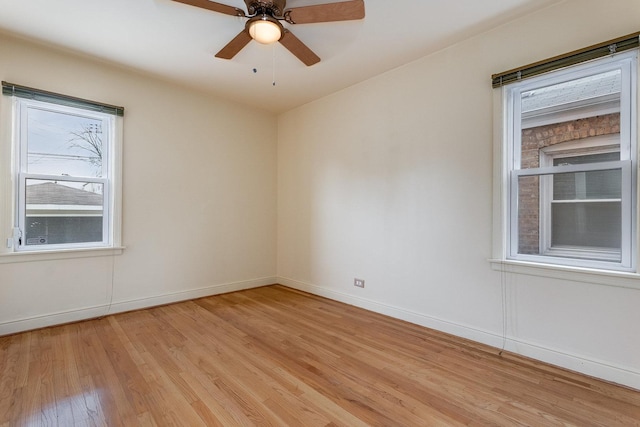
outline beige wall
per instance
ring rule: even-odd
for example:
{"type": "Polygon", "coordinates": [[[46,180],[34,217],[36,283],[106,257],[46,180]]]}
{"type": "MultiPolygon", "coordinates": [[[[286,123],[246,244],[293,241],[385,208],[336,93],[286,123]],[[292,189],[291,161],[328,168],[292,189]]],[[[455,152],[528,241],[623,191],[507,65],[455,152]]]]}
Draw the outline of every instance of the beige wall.
{"type": "Polygon", "coordinates": [[[488,261],[492,256],[493,184],[493,131],[491,74],[510,69],[640,30],[640,3],[636,0],[572,0],[550,7],[333,95],[285,113],[278,118],[278,274],[282,283],[494,345],[503,346],[503,315],[506,319],[507,349],[570,368],[640,388],[640,280],[638,276],[624,277],[512,268],[503,273],[488,261]],[[366,281],[364,290],[353,286],[355,276],[366,281]]]}
{"type": "MultiPolygon", "coordinates": [[[[154,78],[0,35],[0,79],[14,83],[124,106],[123,211],[122,241],[126,248],[122,255],[48,261],[13,262],[13,258],[0,255],[0,334],[103,314],[112,297],[111,312],[135,308],[229,290],[276,282],[276,117],[269,113],[248,108],[173,85],[154,78]],[[252,116],[252,126],[247,125],[246,116],[252,116]]],[[[8,194],[12,188],[9,178],[10,133],[4,122],[0,140],[0,213],[2,253],[11,227],[8,194]]]]}

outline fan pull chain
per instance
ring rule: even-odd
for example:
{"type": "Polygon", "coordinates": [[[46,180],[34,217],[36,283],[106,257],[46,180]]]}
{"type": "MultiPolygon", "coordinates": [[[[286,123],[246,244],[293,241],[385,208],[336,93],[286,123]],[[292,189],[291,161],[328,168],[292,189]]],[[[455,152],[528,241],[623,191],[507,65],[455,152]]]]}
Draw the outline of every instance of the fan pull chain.
{"type": "Polygon", "coordinates": [[[272,85],[275,86],[276,86],[276,47],[274,42],[272,49],[272,85]]]}

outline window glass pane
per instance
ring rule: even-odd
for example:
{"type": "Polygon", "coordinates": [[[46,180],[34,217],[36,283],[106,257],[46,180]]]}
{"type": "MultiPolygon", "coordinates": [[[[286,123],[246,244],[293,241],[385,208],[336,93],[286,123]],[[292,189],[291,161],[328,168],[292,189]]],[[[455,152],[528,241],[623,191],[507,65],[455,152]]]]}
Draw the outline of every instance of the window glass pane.
{"type": "Polygon", "coordinates": [[[555,174],[553,180],[553,200],[583,200],[606,199],[620,199],[621,195],[621,184],[622,176],[620,168],[613,170],[592,171],[584,172],[555,174]]]}
{"type": "MultiPolygon", "coordinates": [[[[519,162],[521,170],[544,166],[544,150],[559,150],[568,145],[583,144],[582,152],[587,153],[599,149],[588,144],[589,138],[612,136],[610,151],[619,152],[621,71],[616,70],[527,91],[521,93],[521,141],[519,162]],[[612,147],[618,148],[612,151],[612,147]]],[[[579,155],[575,157],[566,157],[565,163],[576,164],[583,162],[607,161],[595,157],[583,158],[579,155]]],[[[618,160],[613,158],[614,154],[610,153],[607,158],[613,160],[618,160]]]]}
{"type": "Polygon", "coordinates": [[[614,170],[555,174],[532,176],[523,176],[518,178],[518,207],[517,211],[518,231],[518,254],[539,255],[593,259],[620,260],[622,236],[620,187],[621,179],[621,169],[614,170]]]}
{"type": "MultiPolygon", "coordinates": [[[[589,154],[569,156],[558,157],[554,159],[553,164],[554,166],[573,165],[594,163],[612,161],[616,161],[620,160],[620,154],[618,150],[614,152],[599,153],[593,154],[589,154]]],[[[579,150],[582,151],[587,151],[585,150],[579,150]]]]}
{"type": "Polygon", "coordinates": [[[29,106],[27,121],[27,173],[48,174],[48,175],[98,177],[102,177],[103,147],[103,136],[102,121],[98,119],[76,115],[58,111],[50,111],[29,106]]]}
{"type": "Polygon", "coordinates": [[[84,182],[54,181],[26,179],[25,245],[44,245],[74,243],[103,242],[103,185],[98,183],[84,182]]]}
{"type": "Polygon", "coordinates": [[[523,254],[538,254],[540,245],[539,243],[540,235],[540,178],[537,176],[527,176],[525,177],[520,177],[518,183],[518,253],[523,254]]]}
{"type": "Polygon", "coordinates": [[[554,107],[556,112],[561,108],[566,109],[571,105],[575,106],[576,103],[582,103],[616,94],[618,100],[621,89],[621,70],[613,70],[597,74],[527,91],[522,93],[522,109],[523,113],[539,112],[554,107]]]}
{"type": "Polygon", "coordinates": [[[552,228],[551,238],[552,246],[590,247],[604,249],[621,250],[621,202],[580,202],[578,203],[553,203],[551,216],[552,228]]]}

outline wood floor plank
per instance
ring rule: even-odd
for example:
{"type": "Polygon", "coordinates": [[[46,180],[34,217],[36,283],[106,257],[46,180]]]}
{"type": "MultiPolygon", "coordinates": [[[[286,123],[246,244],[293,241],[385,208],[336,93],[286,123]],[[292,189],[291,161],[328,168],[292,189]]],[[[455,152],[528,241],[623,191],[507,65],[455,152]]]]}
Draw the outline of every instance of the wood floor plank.
{"type": "Polygon", "coordinates": [[[19,381],[19,371],[29,372],[23,367],[28,364],[29,348],[21,346],[23,342],[28,342],[30,338],[30,334],[26,333],[21,336],[17,336],[8,337],[4,340],[0,340],[0,420],[12,418],[17,403],[14,391],[20,389],[24,386],[24,381],[19,381]]]}
{"type": "MultiPolygon", "coordinates": [[[[122,426],[133,425],[138,416],[132,406],[133,397],[127,390],[128,384],[122,382],[118,373],[123,369],[109,352],[115,345],[110,339],[108,322],[107,318],[82,323],[88,327],[90,333],[85,336],[88,344],[85,349],[91,377],[98,393],[101,408],[108,420],[108,425],[122,426]]],[[[129,375],[139,375],[139,371],[129,372],[129,375]]]]}
{"type": "Polygon", "coordinates": [[[598,380],[505,352],[500,356],[497,349],[305,293],[275,285],[29,332],[0,338],[0,426],[85,426],[335,426],[455,426],[459,425],[640,426],[640,392],[598,380]]]}

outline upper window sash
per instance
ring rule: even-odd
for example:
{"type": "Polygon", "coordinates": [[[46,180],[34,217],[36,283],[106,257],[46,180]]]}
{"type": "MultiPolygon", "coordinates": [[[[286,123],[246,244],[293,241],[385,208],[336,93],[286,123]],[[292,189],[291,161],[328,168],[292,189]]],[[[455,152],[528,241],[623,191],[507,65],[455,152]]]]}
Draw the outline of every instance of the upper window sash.
{"type": "MultiPolygon", "coordinates": [[[[101,123],[102,142],[103,146],[101,162],[101,177],[109,177],[112,167],[110,154],[113,150],[112,142],[115,122],[115,118],[112,116],[82,109],[82,108],[59,105],[54,106],[46,102],[28,99],[16,98],[15,106],[16,116],[20,122],[16,123],[18,150],[15,151],[19,154],[18,164],[20,173],[32,173],[28,167],[28,142],[24,143],[24,138],[27,138],[26,132],[28,131],[28,113],[30,109],[40,110],[40,111],[63,114],[85,118],[101,123]]],[[[97,177],[87,174],[71,175],[71,177],[80,177],[90,179],[94,179],[97,177]]],[[[43,172],[41,175],[50,175],[43,172]]]]}
{"type": "Polygon", "coordinates": [[[508,154],[509,163],[512,170],[520,169],[522,124],[522,93],[536,89],[566,82],[610,71],[621,70],[621,84],[620,105],[621,111],[626,111],[626,114],[621,114],[620,129],[620,141],[621,159],[629,159],[636,160],[637,154],[631,151],[632,128],[630,113],[634,100],[630,95],[636,93],[635,88],[636,81],[632,77],[632,73],[636,73],[638,52],[634,51],[617,55],[609,59],[601,59],[598,63],[591,66],[580,65],[561,71],[557,71],[549,76],[540,76],[505,87],[506,94],[507,118],[508,133],[513,142],[509,147],[508,154]]]}

